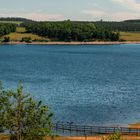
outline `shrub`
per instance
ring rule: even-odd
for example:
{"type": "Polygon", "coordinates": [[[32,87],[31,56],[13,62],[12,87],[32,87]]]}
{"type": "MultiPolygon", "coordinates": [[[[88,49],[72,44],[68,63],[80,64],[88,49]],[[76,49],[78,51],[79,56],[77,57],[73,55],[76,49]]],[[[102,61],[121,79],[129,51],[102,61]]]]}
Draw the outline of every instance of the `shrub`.
{"type": "Polygon", "coordinates": [[[122,39],[118,40],[121,42],[126,42],[126,40],[122,39]]]}
{"type": "Polygon", "coordinates": [[[23,37],[21,40],[21,42],[31,43],[32,41],[31,37],[23,37]]]}
{"type": "Polygon", "coordinates": [[[9,36],[5,36],[3,40],[3,42],[10,42],[10,37],[9,36]]]}
{"type": "Polygon", "coordinates": [[[110,135],[106,137],[103,137],[102,140],[126,140],[122,137],[121,133],[117,132],[114,134],[110,135]]]}
{"type": "Polygon", "coordinates": [[[52,130],[53,126],[51,122],[51,119],[53,115],[49,110],[48,106],[44,105],[43,106],[41,101],[39,102],[35,101],[30,95],[26,94],[24,94],[23,88],[24,87],[20,86],[14,91],[15,90],[11,90],[5,91],[0,85],[0,131],[3,132],[9,132],[10,136],[10,140],[33,140],[38,139],[40,140],[44,139],[45,136],[51,136],[52,134],[52,130]]]}

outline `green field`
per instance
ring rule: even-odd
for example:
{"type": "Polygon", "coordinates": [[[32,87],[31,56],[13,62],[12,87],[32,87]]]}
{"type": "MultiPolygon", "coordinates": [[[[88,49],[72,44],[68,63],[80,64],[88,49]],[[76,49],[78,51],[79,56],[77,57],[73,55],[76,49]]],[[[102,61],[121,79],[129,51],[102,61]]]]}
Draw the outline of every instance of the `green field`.
{"type": "Polygon", "coordinates": [[[16,30],[16,32],[11,33],[2,37],[1,36],[1,40],[6,36],[10,37],[10,40],[13,41],[20,41],[23,39],[21,38],[30,37],[32,41],[36,41],[34,40],[39,41],[44,41],[49,40],[47,38],[39,36],[40,35],[36,35],[31,33],[26,33],[26,29],[23,27],[17,27],[16,30]]]}
{"type": "Polygon", "coordinates": [[[13,41],[20,41],[23,39],[21,38],[29,37],[33,40],[43,40],[46,38],[40,37],[40,36],[29,33],[11,33],[5,36],[9,36],[12,42],[13,41]]]}
{"type": "Polygon", "coordinates": [[[17,33],[25,33],[26,31],[27,30],[23,27],[17,27],[16,30],[17,33]]]}
{"type": "Polygon", "coordinates": [[[120,32],[120,39],[128,41],[140,41],[140,32],[120,32]]]}

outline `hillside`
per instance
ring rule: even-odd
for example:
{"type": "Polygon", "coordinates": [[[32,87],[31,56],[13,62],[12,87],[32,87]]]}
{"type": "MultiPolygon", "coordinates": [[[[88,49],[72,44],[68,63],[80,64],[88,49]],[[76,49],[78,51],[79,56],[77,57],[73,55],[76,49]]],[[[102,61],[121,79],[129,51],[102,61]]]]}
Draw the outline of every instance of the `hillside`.
{"type": "Polygon", "coordinates": [[[10,37],[11,42],[12,41],[16,41],[20,42],[23,38],[28,38],[32,41],[38,41],[42,42],[43,40],[43,42],[48,41],[48,39],[44,37],[42,37],[38,35],[30,33],[27,33],[25,28],[23,27],[17,27],[15,32],[12,32],[6,35],[1,37],[0,39],[3,40],[5,36],[6,37],[10,37]]]}

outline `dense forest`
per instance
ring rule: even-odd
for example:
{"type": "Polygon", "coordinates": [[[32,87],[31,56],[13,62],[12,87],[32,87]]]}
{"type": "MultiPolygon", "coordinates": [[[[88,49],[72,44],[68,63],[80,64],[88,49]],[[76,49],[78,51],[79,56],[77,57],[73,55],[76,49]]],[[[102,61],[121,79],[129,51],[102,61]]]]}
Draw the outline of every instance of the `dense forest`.
{"type": "Polygon", "coordinates": [[[93,22],[96,26],[100,28],[100,27],[112,30],[113,31],[120,31],[124,32],[135,31],[140,31],[140,20],[127,20],[129,21],[119,22],[102,22],[104,21],[97,22],[93,22]]]}
{"type": "Polygon", "coordinates": [[[70,21],[65,21],[61,22],[40,22],[32,24],[27,24],[23,25],[26,27],[27,32],[35,34],[42,36],[47,36],[47,37],[55,40],[56,41],[93,41],[97,40],[110,41],[115,41],[119,40],[119,34],[120,33],[109,30],[106,28],[99,27],[92,23],[73,22],[70,21]]]}
{"type": "Polygon", "coordinates": [[[0,23],[0,36],[2,36],[10,33],[11,32],[15,32],[16,30],[16,25],[15,24],[5,23],[0,23]]]}

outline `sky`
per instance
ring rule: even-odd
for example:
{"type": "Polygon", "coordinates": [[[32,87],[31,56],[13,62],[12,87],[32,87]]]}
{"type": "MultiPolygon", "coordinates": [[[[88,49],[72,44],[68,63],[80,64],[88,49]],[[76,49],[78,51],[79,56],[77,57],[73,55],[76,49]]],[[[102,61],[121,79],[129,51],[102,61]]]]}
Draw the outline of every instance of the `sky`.
{"type": "Polygon", "coordinates": [[[104,20],[115,21],[119,21],[129,19],[140,19],[140,0],[0,0],[0,17],[22,17],[40,21],[57,21],[71,19],[69,20],[84,21],[97,21],[102,19],[104,20]]]}

